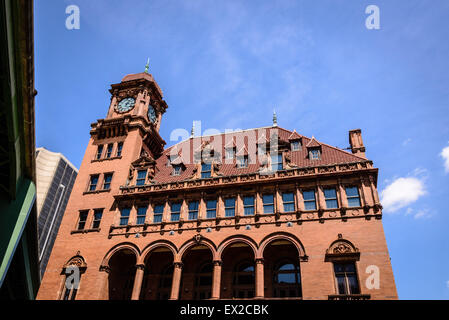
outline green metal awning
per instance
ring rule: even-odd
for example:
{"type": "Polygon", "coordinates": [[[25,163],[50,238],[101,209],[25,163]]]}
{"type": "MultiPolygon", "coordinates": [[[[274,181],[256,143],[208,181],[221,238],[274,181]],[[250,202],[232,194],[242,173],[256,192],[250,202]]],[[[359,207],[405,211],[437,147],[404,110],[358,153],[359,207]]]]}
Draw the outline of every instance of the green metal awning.
{"type": "Polygon", "coordinates": [[[2,285],[10,264],[16,250],[17,246],[21,239],[23,232],[36,198],[36,189],[35,185],[31,180],[23,179],[19,189],[15,200],[6,207],[0,207],[0,245],[0,288],[2,285]]]}

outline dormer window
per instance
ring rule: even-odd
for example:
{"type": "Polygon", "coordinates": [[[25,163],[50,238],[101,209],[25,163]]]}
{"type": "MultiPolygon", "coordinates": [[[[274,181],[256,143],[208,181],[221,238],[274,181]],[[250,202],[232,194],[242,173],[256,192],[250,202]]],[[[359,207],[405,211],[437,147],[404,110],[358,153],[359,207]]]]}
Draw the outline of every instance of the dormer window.
{"type": "Polygon", "coordinates": [[[248,166],[248,156],[244,155],[246,156],[241,156],[237,157],[237,168],[247,168],[248,166]]]}
{"type": "Polygon", "coordinates": [[[300,151],[301,149],[301,144],[300,140],[295,140],[291,142],[291,151],[300,151]]]}
{"type": "Polygon", "coordinates": [[[173,165],[173,174],[171,175],[175,176],[179,176],[181,174],[182,170],[182,169],[181,165],[173,165]]]}
{"type": "Polygon", "coordinates": [[[147,170],[139,170],[138,173],[136,181],[136,185],[139,186],[145,185],[146,176],[147,174],[147,170]]]}
{"type": "Polygon", "coordinates": [[[274,153],[270,155],[271,157],[271,169],[272,171],[283,170],[283,162],[282,153],[274,153]]]}
{"type": "Polygon", "coordinates": [[[317,148],[313,149],[310,149],[309,152],[309,159],[312,160],[320,160],[321,158],[321,153],[319,149],[317,148]]]}
{"type": "Polygon", "coordinates": [[[260,155],[264,155],[266,152],[265,153],[266,147],[264,144],[257,144],[257,154],[260,155]]]}
{"type": "Polygon", "coordinates": [[[235,153],[235,149],[233,148],[226,148],[225,157],[225,159],[234,159],[235,153]]]}
{"type": "Polygon", "coordinates": [[[211,163],[204,163],[202,164],[201,173],[201,178],[209,178],[211,177],[211,173],[212,169],[211,163]]]}

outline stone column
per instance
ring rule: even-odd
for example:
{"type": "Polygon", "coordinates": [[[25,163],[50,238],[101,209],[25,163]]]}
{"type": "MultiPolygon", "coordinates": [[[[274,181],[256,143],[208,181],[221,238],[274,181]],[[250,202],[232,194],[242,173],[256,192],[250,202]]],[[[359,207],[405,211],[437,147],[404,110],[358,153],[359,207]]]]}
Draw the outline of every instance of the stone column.
{"type": "Polygon", "coordinates": [[[98,283],[98,287],[100,288],[98,300],[108,300],[109,298],[109,275],[111,270],[109,266],[105,266],[103,264],[100,268],[98,283]]]}
{"type": "Polygon", "coordinates": [[[377,189],[375,185],[373,176],[370,175],[369,178],[370,186],[372,194],[373,200],[374,200],[374,204],[378,204],[380,203],[378,194],[377,189]]]}
{"type": "Polygon", "coordinates": [[[283,204],[281,207],[282,202],[280,193],[278,185],[276,184],[274,196],[274,213],[278,214],[276,213],[284,212],[283,208],[283,204]]]}
{"type": "Polygon", "coordinates": [[[165,200],[163,213],[162,216],[162,221],[165,222],[169,222],[171,220],[170,217],[170,212],[169,214],[170,208],[169,206],[168,195],[165,200]]]}
{"type": "Polygon", "coordinates": [[[301,211],[305,211],[304,204],[302,193],[300,189],[298,184],[295,185],[296,201],[296,210],[301,211]]]}
{"type": "Polygon", "coordinates": [[[317,184],[317,197],[318,209],[326,209],[326,205],[323,188],[322,187],[321,185],[317,184]]]}
{"type": "Polygon", "coordinates": [[[145,266],[141,264],[136,266],[136,271],[133,288],[131,299],[132,300],[139,300],[140,296],[141,288],[143,280],[145,266]]]}
{"type": "Polygon", "coordinates": [[[174,269],[173,273],[172,284],[170,300],[177,300],[179,299],[179,295],[181,278],[183,264],[180,262],[175,262],[174,265],[174,269]]]}
{"type": "Polygon", "coordinates": [[[198,219],[203,219],[207,217],[207,211],[205,199],[205,195],[204,192],[201,192],[201,197],[199,202],[198,213],[198,219]]]}
{"type": "Polygon", "coordinates": [[[213,275],[212,290],[211,299],[220,299],[221,281],[222,261],[217,259],[214,263],[213,275]]]}
{"type": "Polygon", "coordinates": [[[348,208],[348,205],[346,193],[342,184],[341,183],[340,179],[338,179],[338,185],[337,194],[340,207],[348,208]]]}
{"type": "Polygon", "coordinates": [[[222,192],[218,192],[217,205],[216,213],[216,217],[218,217],[220,218],[225,216],[224,209],[224,204],[223,197],[221,193],[222,192]]]}
{"type": "Polygon", "coordinates": [[[256,262],[255,287],[255,298],[264,298],[264,261],[262,258],[258,258],[255,262],[256,262]]]}

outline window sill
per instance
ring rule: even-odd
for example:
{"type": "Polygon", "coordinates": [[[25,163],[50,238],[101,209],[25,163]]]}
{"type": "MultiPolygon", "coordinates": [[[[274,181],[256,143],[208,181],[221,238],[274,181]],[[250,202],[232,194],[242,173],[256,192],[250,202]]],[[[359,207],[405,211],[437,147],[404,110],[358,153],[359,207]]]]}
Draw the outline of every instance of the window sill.
{"type": "Polygon", "coordinates": [[[72,234],[78,234],[94,232],[100,232],[101,228],[93,228],[91,229],[76,230],[72,230],[71,233],[72,234]]]}
{"type": "Polygon", "coordinates": [[[113,156],[115,157],[103,158],[99,159],[95,159],[91,160],[91,163],[98,162],[100,162],[112,160],[120,159],[123,157],[121,156],[113,156]]]}
{"type": "Polygon", "coordinates": [[[96,194],[100,193],[109,192],[112,190],[110,189],[103,189],[99,190],[87,191],[83,192],[83,195],[90,194],[96,194]]]}

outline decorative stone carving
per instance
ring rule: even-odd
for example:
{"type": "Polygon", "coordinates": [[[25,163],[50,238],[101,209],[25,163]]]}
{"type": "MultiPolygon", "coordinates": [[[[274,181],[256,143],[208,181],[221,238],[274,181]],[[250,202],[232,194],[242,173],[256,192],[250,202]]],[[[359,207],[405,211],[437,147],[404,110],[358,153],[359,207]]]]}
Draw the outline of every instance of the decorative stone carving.
{"type": "Polygon", "coordinates": [[[193,238],[196,243],[199,244],[201,242],[202,238],[203,237],[199,234],[196,234],[193,238]]]}
{"type": "Polygon", "coordinates": [[[360,253],[358,249],[349,241],[342,238],[340,233],[338,239],[332,243],[330,247],[326,251],[326,261],[339,260],[358,260],[360,257],[360,253]]]}

